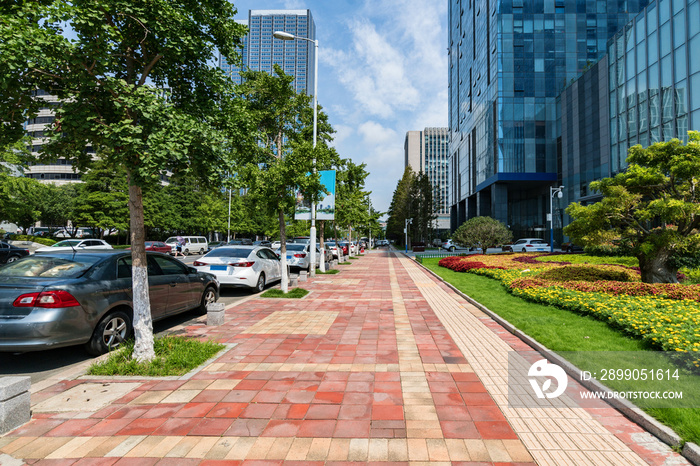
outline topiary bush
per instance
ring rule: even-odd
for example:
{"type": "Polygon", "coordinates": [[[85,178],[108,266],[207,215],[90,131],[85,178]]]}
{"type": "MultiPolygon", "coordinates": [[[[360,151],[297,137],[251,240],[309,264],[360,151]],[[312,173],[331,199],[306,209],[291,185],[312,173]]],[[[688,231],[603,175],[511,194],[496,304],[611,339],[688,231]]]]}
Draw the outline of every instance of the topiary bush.
{"type": "Polygon", "coordinates": [[[634,271],[630,269],[621,269],[597,266],[597,267],[581,265],[574,265],[570,266],[558,267],[546,270],[536,277],[542,279],[562,282],[571,281],[584,281],[588,282],[603,281],[613,281],[624,282],[639,281],[638,274],[634,271]]]}

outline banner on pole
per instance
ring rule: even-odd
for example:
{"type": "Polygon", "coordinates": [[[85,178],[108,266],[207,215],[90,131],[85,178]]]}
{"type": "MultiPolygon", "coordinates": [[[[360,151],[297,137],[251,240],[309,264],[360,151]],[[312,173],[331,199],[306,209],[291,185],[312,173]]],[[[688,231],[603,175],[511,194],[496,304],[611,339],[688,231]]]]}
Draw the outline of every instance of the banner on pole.
{"type": "MultiPolygon", "coordinates": [[[[335,211],[335,196],[336,174],[335,170],[327,170],[319,172],[321,183],[329,194],[319,193],[319,199],[316,208],[316,220],[333,220],[335,211]]],[[[296,199],[295,220],[311,220],[311,208],[309,200],[304,198],[303,194],[297,190],[296,199]]]]}

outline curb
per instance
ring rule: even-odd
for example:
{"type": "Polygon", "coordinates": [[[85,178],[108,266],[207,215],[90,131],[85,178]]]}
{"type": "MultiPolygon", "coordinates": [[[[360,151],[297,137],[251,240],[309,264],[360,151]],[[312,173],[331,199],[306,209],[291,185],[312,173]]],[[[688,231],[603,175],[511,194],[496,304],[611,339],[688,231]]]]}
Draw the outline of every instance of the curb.
{"type": "MultiPolygon", "coordinates": [[[[421,263],[414,260],[416,264],[443,283],[460,296],[483,312],[509,332],[534,349],[551,362],[556,364],[563,368],[566,373],[580,384],[591,391],[601,391],[612,392],[609,388],[595,380],[582,380],[580,369],[517,328],[509,322],[458,289],[421,263]]],[[[680,454],[693,464],[700,466],[700,446],[688,441],[684,445],[680,436],[668,426],[662,424],[626,399],[609,399],[603,400],[626,417],[646,430],[668,445],[677,449],[683,444],[680,454]]],[[[409,259],[413,259],[402,252],[401,253],[409,259]]]]}

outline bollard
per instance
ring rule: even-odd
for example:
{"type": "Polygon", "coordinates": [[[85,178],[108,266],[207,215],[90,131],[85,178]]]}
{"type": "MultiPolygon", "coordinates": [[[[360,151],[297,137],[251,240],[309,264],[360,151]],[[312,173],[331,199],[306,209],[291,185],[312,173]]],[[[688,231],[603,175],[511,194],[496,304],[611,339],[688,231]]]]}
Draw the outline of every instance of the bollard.
{"type": "Polygon", "coordinates": [[[298,286],[298,279],[297,277],[291,278],[290,276],[289,283],[289,287],[293,288],[298,286]]]}
{"type": "Polygon", "coordinates": [[[207,326],[218,326],[223,325],[224,321],[225,311],[225,303],[211,303],[207,305],[207,326]]]}
{"type": "Polygon", "coordinates": [[[31,379],[27,376],[0,377],[0,435],[4,434],[30,421],[31,417],[30,394],[31,379]]]}
{"type": "Polygon", "coordinates": [[[299,273],[298,281],[301,282],[306,282],[307,280],[307,273],[305,270],[301,270],[299,273]]]}

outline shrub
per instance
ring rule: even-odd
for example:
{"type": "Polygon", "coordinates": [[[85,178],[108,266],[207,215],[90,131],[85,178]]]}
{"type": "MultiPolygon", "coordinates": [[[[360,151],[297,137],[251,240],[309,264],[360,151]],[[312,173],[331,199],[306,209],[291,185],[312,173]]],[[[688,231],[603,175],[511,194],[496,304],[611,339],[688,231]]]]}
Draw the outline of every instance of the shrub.
{"type": "Polygon", "coordinates": [[[49,238],[27,235],[14,235],[12,238],[13,241],[29,241],[41,244],[46,246],[50,246],[58,242],[49,238]]]}
{"type": "Polygon", "coordinates": [[[565,282],[566,281],[584,281],[588,282],[603,281],[616,281],[623,282],[638,281],[639,277],[634,271],[615,268],[611,267],[575,265],[559,267],[546,270],[537,276],[542,279],[565,282]]]}

